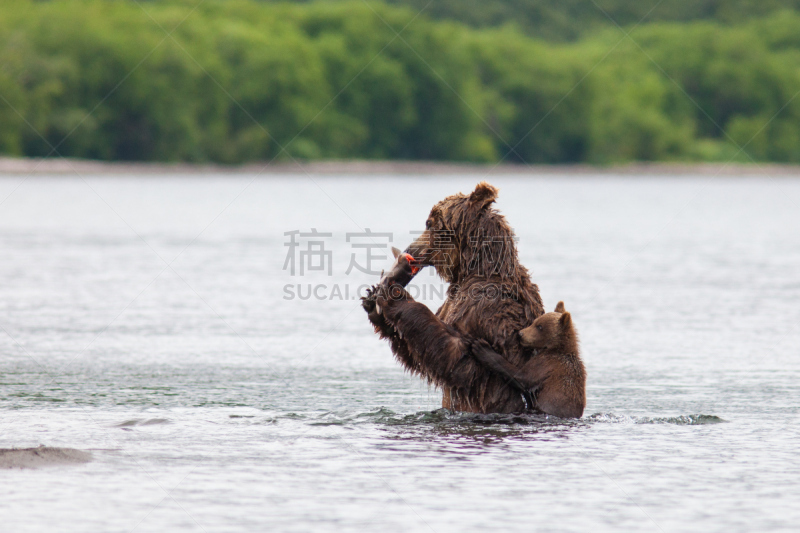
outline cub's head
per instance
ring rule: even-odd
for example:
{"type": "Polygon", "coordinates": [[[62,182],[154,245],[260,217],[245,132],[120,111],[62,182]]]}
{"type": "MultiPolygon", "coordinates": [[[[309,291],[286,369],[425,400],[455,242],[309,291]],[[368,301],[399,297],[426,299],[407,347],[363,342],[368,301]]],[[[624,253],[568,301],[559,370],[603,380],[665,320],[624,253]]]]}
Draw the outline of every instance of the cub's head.
{"type": "Polygon", "coordinates": [[[559,302],[554,312],[546,313],[535,320],[531,325],[519,332],[520,340],[523,347],[534,350],[557,350],[570,351],[576,347],[577,339],[570,313],[566,311],[563,302],[559,302]]]}
{"type": "Polygon", "coordinates": [[[448,282],[453,282],[470,273],[485,275],[495,271],[512,268],[516,262],[516,250],[514,246],[513,233],[503,216],[490,207],[498,196],[498,189],[482,181],[469,196],[461,193],[447,197],[433,207],[426,221],[426,229],[405,251],[413,256],[419,266],[434,266],[441,277],[448,282]]]}

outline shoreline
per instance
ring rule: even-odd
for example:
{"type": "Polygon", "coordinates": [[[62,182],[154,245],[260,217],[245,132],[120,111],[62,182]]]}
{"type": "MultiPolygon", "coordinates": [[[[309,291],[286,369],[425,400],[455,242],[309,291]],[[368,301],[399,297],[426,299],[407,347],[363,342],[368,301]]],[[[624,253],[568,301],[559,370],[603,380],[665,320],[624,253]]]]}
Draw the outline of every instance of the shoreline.
{"type": "Polygon", "coordinates": [[[0,157],[0,176],[15,175],[132,175],[229,174],[261,174],[266,176],[294,174],[327,175],[484,175],[637,175],[768,176],[800,176],[800,165],[780,164],[673,163],[632,163],[620,165],[598,166],[585,164],[535,165],[504,163],[500,165],[446,162],[418,161],[368,161],[364,160],[266,163],[251,163],[231,166],[212,164],[130,162],[110,162],[90,160],[58,158],[37,159],[0,157]]]}

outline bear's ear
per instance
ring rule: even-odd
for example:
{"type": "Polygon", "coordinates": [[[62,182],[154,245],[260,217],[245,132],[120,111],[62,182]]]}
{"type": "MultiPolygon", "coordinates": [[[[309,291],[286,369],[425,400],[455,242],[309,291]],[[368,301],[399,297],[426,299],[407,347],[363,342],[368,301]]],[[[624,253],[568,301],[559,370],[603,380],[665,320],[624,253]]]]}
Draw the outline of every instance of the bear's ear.
{"type": "Polygon", "coordinates": [[[396,247],[392,247],[391,249],[394,257],[396,259],[399,257],[402,252],[397,248],[396,247]]]}
{"type": "Polygon", "coordinates": [[[559,323],[560,325],[563,329],[567,329],[571,326],[572,322],[571,320],[571,316],[569,312],[564,312],[559,319],[559,323]]]}
{"type": "Polygon", "coordinates": [[[481,208],[485,208],[492,204],[496,200],[498,193],[498,189],[485,181],[479,183],[474,191],[470,195],[469,199],[470,203],[478,205],[481,208]]]}
{"type": "Polygon", "coordinates": [[[562,301],[560,301],[557,305],[555,309],[555,312],[558,313],[564,313],[566,312],[564,302],[562,301]]]}

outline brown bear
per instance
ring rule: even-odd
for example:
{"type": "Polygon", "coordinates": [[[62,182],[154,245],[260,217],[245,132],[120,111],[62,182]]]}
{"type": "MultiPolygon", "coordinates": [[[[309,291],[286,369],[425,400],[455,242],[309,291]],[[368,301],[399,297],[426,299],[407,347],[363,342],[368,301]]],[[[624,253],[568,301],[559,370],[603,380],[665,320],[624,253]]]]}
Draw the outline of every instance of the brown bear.
{"type": "Polygon", "coordinates": [[[475,340],[484,339],[491,348],[512,365],[519,368],[527,359],[518,332],[544,313],[538,287],[531,282],[528,272],[519,262],[513,232],[503,216],[492,207],[497,197],[497,189],[483,181],[470,195],[458,194],[447,197],[433,207],[426,222],[426,230],[404,252],[412,256],[415,268],[433,266],[444,281],[450,283],[445,302],[435,315],[425,305],[413,301],[401,284],[385,280],[369,292],[362,303],[376,331],[390,342],[394,354],[407,369],[443,389],[443,407],[457,411],[510,413],[524,411],[526,404],[520,390],[506,378],[494,372],[471,356],[469,347],[475,340]]]}
{"type": "Polygon", "coordinates": [[[526,397],[532,402],[534,410],[564,418],[581,418],[586,404],[586,370],[580,357],[578,338],[570,313],[566,312],[563,302],[559,302],[554,312],[545,314],[534,321],[532,325],[520,331],[521,345],[531,351],[531,357],[520,366],[513,365],[497,353],[484,340],[479,340],[472,344],[472,353],[474,357],[530,395],[526,397]]]}

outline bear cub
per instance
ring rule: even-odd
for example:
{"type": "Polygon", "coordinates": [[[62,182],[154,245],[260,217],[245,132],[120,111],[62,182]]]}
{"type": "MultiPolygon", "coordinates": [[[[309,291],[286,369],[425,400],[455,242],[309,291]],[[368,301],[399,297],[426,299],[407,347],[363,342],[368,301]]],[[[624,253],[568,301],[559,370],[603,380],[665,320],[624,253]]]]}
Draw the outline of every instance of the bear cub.
{"type": "Polygon", "coordinates": [[[530,407],[541,412],[563,418],[581,418],[586,404],[586,370],[580,357],[578,339],[570,314],[565,309],[563,302],[559,302],[554,312],[544,314],[518,333],[521,344],[527,351],[527,360],[518,366],[513,365],[493,350],[485,340],[472,342],[472,354],[477,359],[521,390],[530,407]]]}

